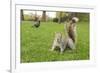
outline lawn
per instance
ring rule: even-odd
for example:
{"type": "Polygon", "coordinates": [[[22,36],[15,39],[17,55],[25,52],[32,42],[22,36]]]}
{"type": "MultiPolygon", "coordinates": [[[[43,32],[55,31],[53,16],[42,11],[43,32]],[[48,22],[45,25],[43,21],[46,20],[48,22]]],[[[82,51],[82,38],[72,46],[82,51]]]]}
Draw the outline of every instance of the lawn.
{"type": "Polygon", "coordinates": [[[48,51],[51,49],[54,37],[55,34],[53,33],[58,32],[64,32],[64,25],[62,24],[60,24],[52,22],[41,22],[41,26],[38,28],[32,27],[33,22],[29,21],[22,21],[21,26],[21,32],[20,30],[21,34],[21,63],[34,62],[41,62],[56,61],[62,61],[77,60],[88,60],[89,58],[89,22],[79,22],[77,26],[77,42],[76,49],[74,50],[65,50],[63,54],[60,54],[58,50],[56,51],[48,51]]]}

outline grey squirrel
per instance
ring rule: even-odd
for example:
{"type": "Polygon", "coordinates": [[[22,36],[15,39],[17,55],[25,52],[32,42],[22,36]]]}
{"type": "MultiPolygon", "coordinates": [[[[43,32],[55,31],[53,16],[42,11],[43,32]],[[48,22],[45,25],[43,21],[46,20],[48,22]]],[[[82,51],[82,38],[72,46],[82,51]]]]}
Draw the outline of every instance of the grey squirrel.
{"type": "MultiPolygon", "coordinates": [[[[60,52],[63,53],[63,52],[66,48],[75,49],[76,39],[76,23],[80,20],[76,17],[73,17],[69,23],[68,22],[69,25],[67,29],[67,26],[63,26],[65,27],[65,33],[69,34],[64,36],[66,37],[63,36],[61,32],[59,32],[55,33],[55,37],[53,43],[51,51],[53,51],[56,47],[60,48],[60,52]]],[[[67,24],[66,23],[66,25],[67,25],[67,24]]]]}

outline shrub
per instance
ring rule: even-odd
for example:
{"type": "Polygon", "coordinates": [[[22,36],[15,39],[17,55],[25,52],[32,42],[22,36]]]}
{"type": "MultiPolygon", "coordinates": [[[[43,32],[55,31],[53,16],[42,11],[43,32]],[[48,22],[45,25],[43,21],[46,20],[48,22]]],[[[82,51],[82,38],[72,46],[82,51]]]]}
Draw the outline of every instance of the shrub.
{"type": "Polygon", "coordinates": [[[58,18],[53,18],[53,22],[58,22],[58,18]]]}

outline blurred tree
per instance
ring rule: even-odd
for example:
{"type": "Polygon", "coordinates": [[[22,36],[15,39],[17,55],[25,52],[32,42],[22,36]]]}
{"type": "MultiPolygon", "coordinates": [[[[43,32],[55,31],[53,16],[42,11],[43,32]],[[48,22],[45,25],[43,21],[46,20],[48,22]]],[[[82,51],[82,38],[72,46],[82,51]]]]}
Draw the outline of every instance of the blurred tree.
{"type": "Polygon", "coordinates": [[[22,8],[21,11],[21,20],[24,20],[24,16],[22,8]]]}
{"type": "Polygon", "coordinates": [[[32,13],[28,14],[30,15],[30,19],[28,20],[33,21],[35,18],[33,13],[32,13]]]}
{"type": "Polygon", "coordinates": [[[73,17],[78,17],[79,19],[79,21],[89,21],[89,13],[85,13],[73,12],[69,12],[68,15],[69,13],[68,18],[70,21],[72,18],[73,17]]]}
{"type": "Polygon", "coordinates": [[[89,13],[77,13],[77,17],[79,18],[79,21],[89,21],[89,13]]]}
{"type": "Polygon", "coordinates": [[[74,17],[77,17],[78,13],[74,12],[68,12],[68,20],[70,20],[74,17]]]}
{"type": "Polygon", "coordinates": [[[62,12],[56,12],[56,17],[58,18],[58,22],[60,25],[61,22],[62,12]]]}
{"type": "Polygon", "coordinates": [[[34,21],[37,21],[38,20],[37,13],[35,10],[34,21]]]}
{"type": "Polygon", "coordinates": [[[44,21],[45,23],[46,19],[46,11],[43,11],[42,16],[42,21],[44,21]]]}
{"type": "Polygon", "coordinates": [[[58,23],[59,23],[63,22],[67,20],[68,14],[67,12],[56,12],[56,18],[58,19],[58,23]]]}

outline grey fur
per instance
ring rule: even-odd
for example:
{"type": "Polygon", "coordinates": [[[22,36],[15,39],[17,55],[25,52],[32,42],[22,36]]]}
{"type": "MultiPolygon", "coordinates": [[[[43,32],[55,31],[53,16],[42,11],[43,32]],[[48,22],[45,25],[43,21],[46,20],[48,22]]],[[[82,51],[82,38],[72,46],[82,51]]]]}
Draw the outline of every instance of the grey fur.
{"type": "MultiPolygon", "coordinates": [[[[64,25],[65,29],[65,34],[67,33],[69,35],[65,35],[65,37],[59,32],[57,33],[55,33],[55,37],[53,43],[51,51],[53,51],[56,47],[60,48],[60,52],[63,53],[63,52],[66,48],[75,49],[76,41],[76,21],[77,23],[79,19],[75,17],[73,17],[71,21],[69,23],[69,27],[68,28],[65,26],[64,25]],[[74,21],[74,22],[73,23],[73,21],[74,21]],[[67,31],[67,29],[68,29],[68,30],[67,31]]],[[[67,25],[67,24],[66,23],[66,25],[67,25]]]]}

